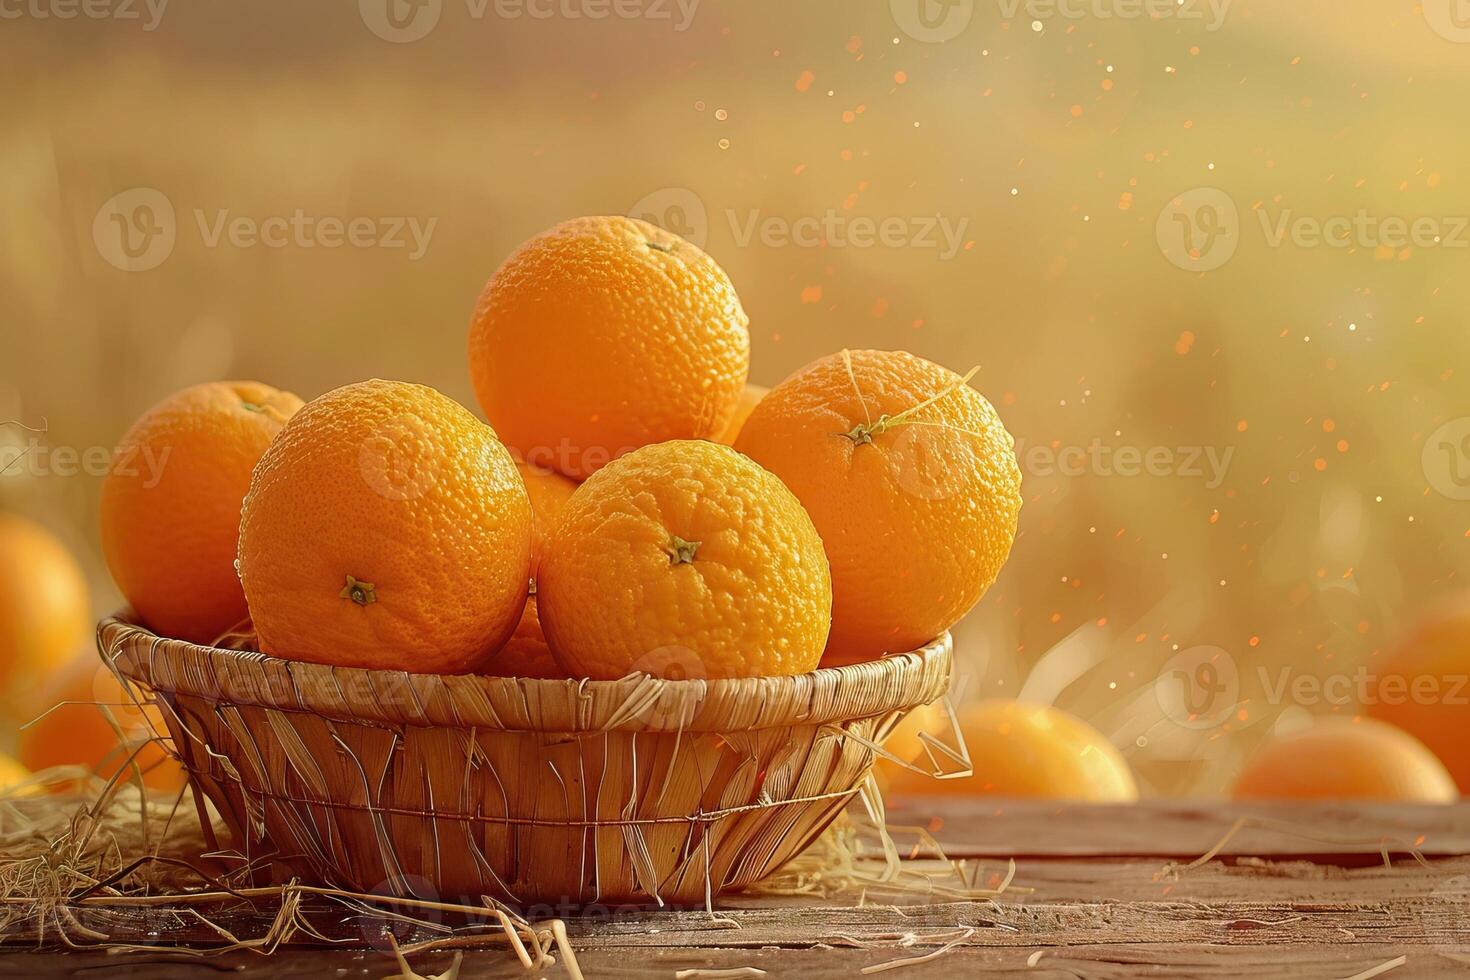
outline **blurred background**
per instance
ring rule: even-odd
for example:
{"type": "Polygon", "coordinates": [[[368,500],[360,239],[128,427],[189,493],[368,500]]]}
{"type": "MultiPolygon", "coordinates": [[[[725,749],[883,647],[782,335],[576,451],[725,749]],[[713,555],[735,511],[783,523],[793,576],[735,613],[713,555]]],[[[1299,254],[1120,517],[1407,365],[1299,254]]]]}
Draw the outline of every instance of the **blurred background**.
{"type": "Polygon", "coordinates": [[[371,375],[424,382],[474,406],[463,350],[472,306],[486,278],[519,242],[570,215],[633,212],[697,240],[729,270],[752,320],[752,380],[765,385],[839,347],[905,348],[975,377],[1017,438],[1026,484],[1020,536],[1003,578],[958,631],[962,699],[1021,696],[1055,703],[1093,723],[1125,753],[1146,794],[1217,794],[1260,738],[1314,714],[1354,712],[1353,699],[1282,694],[1281,678],[1348,676],[1372,663],[1470,564],[1470,330],[1469,14],[1454,1],[916,0],[786,3],[715,0],[367,0],[330,3],[0,0],[0,331],[0,506],[49,528],[82,563],[96,616],[119,605],[96,544],[96,497],[108,450],[137,415],[176,388],[206,379],[252,377],[308,397],[371,375]]]}

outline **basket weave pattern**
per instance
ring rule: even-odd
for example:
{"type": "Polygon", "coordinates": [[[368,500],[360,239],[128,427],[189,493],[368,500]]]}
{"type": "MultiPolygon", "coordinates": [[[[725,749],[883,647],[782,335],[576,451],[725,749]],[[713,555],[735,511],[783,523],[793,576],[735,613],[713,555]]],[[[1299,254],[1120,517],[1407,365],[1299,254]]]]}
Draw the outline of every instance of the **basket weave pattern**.
{"type": "Polygon", "coordinates": [[[442,900],[490,898],[509,903],[705,903],[712,895],[759,880],[808,846],[858,791],[873,766],[873,749],[909,709],[942,697],[948,685],[952,651],[948,635],[917,652],[795,677],[669,681],[638,675],[613,682],[406,674],[298,663],[160,638],[123,618],[107,618],[98,629],[103,659],[160,705],[177,756],[223,817],[238,851],[250,858],[269,856],[279,870],[349,890],[442,900]]]}

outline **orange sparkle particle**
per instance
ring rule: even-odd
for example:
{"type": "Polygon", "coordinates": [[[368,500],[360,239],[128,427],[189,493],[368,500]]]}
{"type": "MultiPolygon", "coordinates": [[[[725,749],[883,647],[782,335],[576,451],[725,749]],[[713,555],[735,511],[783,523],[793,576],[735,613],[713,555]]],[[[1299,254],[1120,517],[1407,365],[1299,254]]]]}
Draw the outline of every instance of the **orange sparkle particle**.
{"type": "Polygon", "coordinates": [[[1346,453],[1349,449],[1349,442],[1344,439],[1340,439],[1335,445],[1339,453],[1346,453]]]}
{"type": "Polygon", "coordinates": [[[815,76],[810,70],[805,70],[800,73],[795,83],[795,89],[799,92],[806,92],[814,82],[815,76]]]}
{"type": "Polygon", "coordinates": [[[1324,471],[1327,467],[1327,462],[1325,458],[1318,457],[1314,462],[1314,468],[1319,472],[1324,471]]]}
{"type": "Polygon", "coordinates": [[[1238,432],[1245,432],[1248,428],[1248,423],[1246,419],[1242,419],[1237,422],[1236,428],[1238,432]]]}
{"type": "Polygon", "coordinates": [[[1181,332],[1174,346],[1175,353],[1182,356],[1189,354],[1196,339],[1192,331],[1185,330],[1181,332]]]}
{"type": "Polygon", "coordinates": [[[1329,433],[1335,431],[1335,421],[1330,418],[1325,418],[1321,424],[1323,431],[1329,433]]]}
{"type": "Polygon", "coordinates": [[[1083,114],[1083,107],[1079,104],[1075,104],[1070,107],[1070,113],[1073,118],[1080,118],[1083,114]]]}
{"type": "Polygon", "coordinates": [[[905,84],[907,80],[907,76],[906,72],[902,70],[899,70],[894,73],[893,77],[895,82],[900,85],[905,84]]]}
{"type": "Polygon", "coordinates": [[[819,284],[815,286],[807,286],[802,289],[800,300],[802,304],[813,304],[821,301],[823,290],[819,284]]]}

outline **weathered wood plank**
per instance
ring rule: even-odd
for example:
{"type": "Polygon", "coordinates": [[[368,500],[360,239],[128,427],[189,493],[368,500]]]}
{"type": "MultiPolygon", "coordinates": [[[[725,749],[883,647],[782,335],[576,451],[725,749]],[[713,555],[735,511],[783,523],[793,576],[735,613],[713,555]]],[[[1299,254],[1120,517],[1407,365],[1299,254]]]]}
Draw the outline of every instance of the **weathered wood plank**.
{"type": "MultiPolygon", "coordinates": [[[[1231,945],[1399,943],[1409,945],[1470,945],[1470,919],[1465,901],[1438,898],[1410,899],[1381,903],[1360,901],[1330,902],[1300,894],[1291,900],[1206,902],[1072,902],[1068,903],[952,902],[898,906],[884,905],[728,909],[715,916],[692,911],[631,914],[610,919],[566,919],[567,927],[578,949],[687,947],[736,949],[859,945],[902,936],[931,937],[971,930],[965,941],[971,945],[1053,947],[1107,943],[1193,943],[1231,945]]],[[[168,910],[156,909],[121,920],[92,913],[79,916],[82,925],[117,936],[126,932],[152,943],[195,941],[208,935],[168,910]]],[[[322,920],[321,931],[359,944],[382,935],[380,929],[362,930],[338,913],[339,929],[322,920]]],[[[402,938],[411,943],[432,937],[431,932],[415,931],[402,938]]],[[[225,921],[238,934],[240,923],[225,921]]]]}
{"type": "MultiPolygon", "coordinates": [[[[1416,965],[1397,976],[1432,976],[1470,970],[1470,849],[1450,855],[1457,840],[1470,846],[1470,809],[1459,807],[1198,808],[1178,803],[1145,803],[1136,808],[1005,805],[986,817],[970,801],[938,803],[938,835],[952,855],[988,848],[987,837],[1015,832],[1019,845],[1015,879],[999,903],[957,902],[908,893],[878,905],[876,889],[862,908],[857,893],[828,898],[728,896],[717,920],[705,913],[620,909],[567,921],[583,961],[622,976],[645,962],[667,971],[694,966],[760,965],[774,976],[850,976],[859,968],[906,954],[902,949],[854,949],[851,944],[885,944],[907,936],[919,953],[969,928],[966,948],[900,976],[952,976],[955,969],[1096,977],[1151,975],[1229,976],[1252,970],[1264,975],[1348,977],[1405,953],[1416,965]],[[1244,834],[1223,850],[1226,856],[1187,871],[1179,865],[1214,845],[1241,813],[1298,827],[1326,843],[1285,835],[1274,822],[1253,839],[1244,834]],[[1423,826],[1429,861],[1403,858],[1384,868],[1376,843],[1359,846],[1343,840],[1387,835],[1423,826]],[[1044,950],[1036,968],[1025,965],[1035,951],[1044,950]]],[[[34,953],[0,956],[0,977],[45,975],[55,967],[77,975],[192,977],[245,968],[244,976],[292,976],[345,968],[344,976],[380,977],[392,973],[379,953],[323,950],[269,960],[232,957],[176,965],[161,955],[146,958],[152,973],[112,973],[113,968],[145,969],[144,961],[87,954],[65,957],[34,953]]],[[[191,917],[168,909],[136,909],[81,912],[81,921],[120,940],[217,945],[220,938],[191,917]]],[[[363,925],[337,906],[318,904],[310,917],[322,934],[361,947],[380,935],[380,924],[363,925]]],[[[241,936],[261,935],[276,909],[236,907],[224,922],[241,936]]],[[[979,884],[998,881],[1009,849],[968,862],[984,866],[979,884]]],[[[501,954],[483,954],[469,976],[502,976],[501,954]]],[[[908,869],[945,872],[937,860],[915,860],[908,869]]],[[[34,944],[36,936],[15,932],[0,942],[34,944]]],[[[506,959],[506,976],[520,976],[519,968],[506,959]]],[[[894,823],[914,817],[895,807],[894,823]]]]}
{"type": "MultiPolygon", "coordinates": [[[[876,975],[897,980],[951,980],[956,976],[1023,977],[1032,980],[1132,980],[1137,977],[1188,978],[1291,977],[1295,980],[1343,980],[1403,959],[1401,965],[1379,975],[1389,980],[1435,980],[1464,977],[1470,968],[1470,947],[1442,948],[1389,944],[1349,948],[1304,946],[1240,947],[1195,945],[1122,945],[1109,943],[1060,949],[962,947],[928,963],[876,975]]],[[[208,961],[158,957],[109,957],[102,954],[47,954],[0,956],[0,978],[64,977],[118,980],[204,980],[225,976],[248,980],[316,980],[321,977],[379,980],[397,972],[391,960],[382,954],[339,951],[285,951],[268,958],[238,954],[208,961]]],[[[813,949],[691,950],[589,950],[579,954],[579,964],[591,978],[673,977],[677,970],[752,967],[766,971],[769,980],[851,980],[864,967],[934,951],[932,946],[901,950],[813,949]]],[[[528,976],[513,959],[492,953],[468,954],[461,975],[466,980],[523,980],[528,976]]],[[[414,958],[415,968],[426,975],[446,970],[451,957],[438,954],[414,958]]],[[[558,967],[545,973],[550,979],[563,975],[558,967]]]]}
{"type": "Polygon", "coordinates": [[[927,827],[953,856],[1152,856],[1192,859],[1218,844],[1239,817],[1252,821],[1234,836],[1221,853],[1266,857],[1328,855],[1376,855],[1385,840],[1398,854],[1413,846],[1426,855],[1470,855],[1470,800],[1455,805],[1238,803],[1219,801],[1149,801],[1127,806],[1076,805],[1014,800],[933,798],[901,798],[888,803],[889,823],[927,827]]]}

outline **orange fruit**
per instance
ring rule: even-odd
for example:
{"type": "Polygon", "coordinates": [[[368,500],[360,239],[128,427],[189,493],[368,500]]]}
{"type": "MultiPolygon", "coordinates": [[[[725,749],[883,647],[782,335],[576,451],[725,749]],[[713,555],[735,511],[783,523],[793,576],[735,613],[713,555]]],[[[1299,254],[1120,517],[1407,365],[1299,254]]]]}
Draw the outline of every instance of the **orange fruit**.
{"type": "MultiPolygon", "coordinates": [[[[153,734],[168,735],[160,710],[147,703],[140,705],[141,693],[127,693],[110,669],[89,652],[68,663],[34,701],[20,735],[18,756],[21,763],[36,773],[57,766],[83,766],[107,780],[127,766],[130,756],[142,772],[145,785],[157,790],[176,792],[188,781],[184,770],[159,743],[151,741],[153,734]]],[[[128,780],[132,775],[130,770],[121,777],[128,780]]]]}
{"type": "Polygon", "coordinates": [[[769,392],[769,388],[751,383],[746,383],[734,413],[722,432],[713,440],[728,445],[733,444],[745,422],[761,399],[769,392]]]}
{"type": "Polygon", "coordinates": [[[537,595],[542,625],[558,661],[573,676],[612,679],[637,671],[664,677],[692,676],[713,678],[804,673],[817,667],[830,621],[831,585],[821,540],[801,505],[776,477],[728,447],[705,441],[675,441],[640,448],[598,471],[573,494],[541,557],[537,595]]]}
{"type": "Polygon", "coordinates": [[[555,659],[541,627],[536,594],[528,597],[521,617],[511,638],[488,662],[482,673],[492,676],[552,679],[566,678],[568,674],[555,659]]]}
{"type": "Polygon", "coordinates": [[[491,429],[458,404],[430,387],[375,379],[339,388],[309,403],[282,430],[257,467],[244,503],[240,536],[240,574],[262,650],[275,656],[339,665],[430,673],[462,673],[478,669],[509,638],[523,610],[530,575],[531,507],[512,458],[491,429]]]}
{"type": "Polygon", "coordinates": [[[562,223],[521,245],[494,274],[479,299],[469,333],[469,359],[474,388],[487,419],[524,461],[582,479],[613,458],[642,445],[673,439],[711,438],[724,429],[741,396],[749,364],[748,321],[729,278],[712,258],[683,238],[636,219],[612,216],[580,218],[562,223]],[[557,398],[545,398],[549,378],[554,382],[557,398]]]}
{"type": "Polygon", "coordinates": [[[534,578],[546,538],[555,526],[561,511],[576,489],[577,484],[556,472],[522,463],[517,463],[529,497],[532,513],[532,590],[514,634],[502,649],[489,662],[483,672],[495,676],[514,676],[546,679],[566,677],[554,658],[540,626],[536,600],[534,578]]]}
{"type": "Polygon", "coordinates": [[[1416,738],[1389,724],[1368,718],[1320,717],[1311,727],[1287,734],[1271,736],[1258,747],[1236,779],[1231,794],[1236,799],[1353,799],[1439,803],[1456,801],[1458,794],[1453,780],[1441,762],[1416,738]]]}
{"type": "Polygon", "coordinates": [[[92,631],[92,617],[86,581],[74,558],[58,540],[37,524],[13,514],[0,513],[0,697],[9,707],[24,703],[57,668],[65,664],[87,643],[92,631]]]}
{"type": "Polygon", "coordinates": [[[547,539],[555,527],[565,506],[577,489],[577,483],[555,471],[517,461],[517,468],[523,480],[532,510],[532,554],[531,575],[535,575],[547,539]]]}
{"type": "Polygon", "coordinates": [[[844,351],[812,363],[778,385],[757,404],[734,446],[780,477],[807,509],[826,545],[832,568],[834,608],[827,663],[844,663],[915,649],[947,630],[975,605],[995,579],[1009,554],[1021,505],[1020,476],[1012,439],[990,403],[955,373],[904,351],[844,351]]]}
{"type": "Polygon", "coordinates": [[[249,485],[252,470],[281,426],[302,406],[299,397],[252,381],[199,384],[174,394],[145,413],[123,437],[101,489],[101,538],[106,561],[120,590],[147,626],[162,635],[207,645],[239,625],[247,615],[245,600],[234,566],[242,500],[249,485]]]}
{"type": "MultiPolygon", "coordinates": [[[[1139,796],[1132,771],[1115,746],[1102,734],[1082,720],[1053,706],[1006,700],[984,700],[957,713],[974,774],[960,779],[938,779],[884,762],[891,790],[898,795],[967,795],[1045,798],[1111,803],[1135,802],[1139,796]]],[[[947,720],[937,729],[927,729],[939,740],[951,745],[947,720]]],[[[933,768],[927,754],[921,751],[912,755],[920,767],[933,768]]],[[[958,767],[934,751],[942,771],[955,771],[958,767]]]]}
{"type": "Polygon", "coordinates": [[[1430,612],[1380,661],[1371,666],[1371,685],[1365,710],[1369,715],[1395,725],[1422,741],[1443,763],[1464,793],[1470,793],[1470,593],[1451,596],[1430,612]]]}
{"type": "Polygon", "coordinates": [[[0,753],[0,796],[26,796],[35,795],[37,791],[33,786],[24,790],[18,789],[20,785],[31,779],[33,774],[23,765],[19,761],[8,755],[0,753]]]}
{"type": "MultiPolygon", "coordinates": [[[[937,702],[915,707],[898,724],[883,743],[883,747],[892,755],[906,763],[932,767],[928,754],[930,750],[921,735],[927,733],[943,744],[952,744],[948,714],[942,702],[937,702]]],[[[880,758],[879,766],[893,766],[897,764],[880,758]]],[[[935,748],[937,759],[942,760],[946,757],[935,748]]]]}

